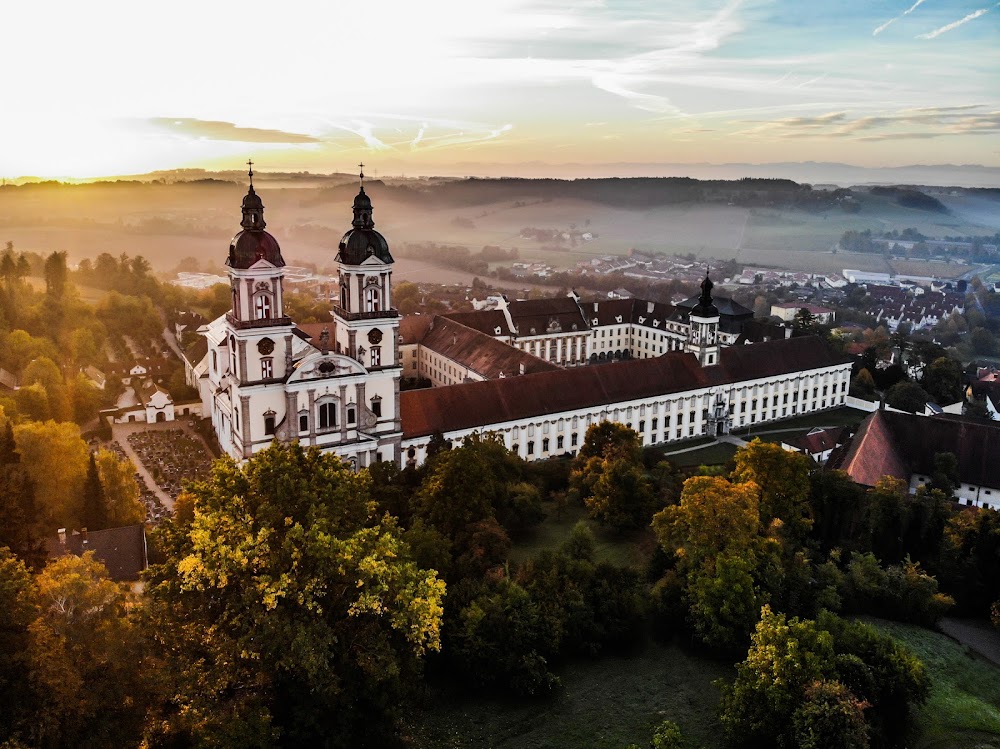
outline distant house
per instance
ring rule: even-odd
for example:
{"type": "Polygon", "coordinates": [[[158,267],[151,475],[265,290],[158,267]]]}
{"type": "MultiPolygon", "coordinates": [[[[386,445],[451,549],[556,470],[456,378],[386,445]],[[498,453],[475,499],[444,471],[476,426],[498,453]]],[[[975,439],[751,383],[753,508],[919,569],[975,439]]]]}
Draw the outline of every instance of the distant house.
{"type": "Polygon", "coordinates": [[[19,381],[17,376],[5,369],[0,368],[0,387],[10,390],[15,391],[19,389],[19,381]]]}
{"type": "Polygon", "coordinates": [[[906,482],[911,493],[930,482],[935,469],[935,456],[942,453],[954,453],[958,464],[958,485],[954,494],[961,504],[1000,510],[1000,424],[946,415],[928,416],[877,410],[865,419],[850,442],[831,456],[827,467],[845,471],[855,482],[867,486],[873,486],[886,475],[906,482]]]}
{"type": "Polygon", "coordinates": [[[80,556],[89,551],[106,567],[112,580],[123,582],[133,582],[139,580],[140,574],[148,567],[146,538],[143,524],[88,532],[84,529],[67,534],[66,529],[59,529],[57,536],[47,541],[47,555],[51,559],[70,554],[80,556]]]}
{"type": "Polygon", "coordinates": [[[84,368],[84,374],[94,386],[101,390],[105,389],[107,382],[107,376],[100,370],[93,366],[88,366],[84,368]]]}
{"type": "Polygon", "coordinates": [[[781,443],[782,448],[789,451],[801,453],[811,458],[821,466],[826,463],[834,449],[843,445],[849,436],[849,431],[847,427],[836,427],[831,429],[815,428],[803,436],[781,443]]]}
{"type": "Polygon", "coordinates": [[[824,307],[807,303],[781,303],[771,305],[771,315],[777,317],[786,322],[792,322],[803,308],[811,312],[816,322],[820,324],[827,324],[834,321],[836,314],[834,310],[824,307]]]}

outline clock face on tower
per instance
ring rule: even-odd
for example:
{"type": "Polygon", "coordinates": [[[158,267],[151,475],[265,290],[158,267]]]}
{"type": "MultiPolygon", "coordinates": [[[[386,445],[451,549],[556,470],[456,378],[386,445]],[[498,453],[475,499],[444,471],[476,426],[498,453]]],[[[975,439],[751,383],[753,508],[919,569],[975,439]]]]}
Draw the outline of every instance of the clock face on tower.
{"type": "Polygon", "coordinates": [[[274,342],[269,338],[265,338],[260,340],[257,347],[260,354],[264,355],[268,355],[273,353],[275,346],[274,342]]]}
{"type": "Polygon", "coordinates": [[[371,344],[379,344],[383,338],[383,334],[378,328],[371,330],[368,334],[368,339],[371,344]]]}

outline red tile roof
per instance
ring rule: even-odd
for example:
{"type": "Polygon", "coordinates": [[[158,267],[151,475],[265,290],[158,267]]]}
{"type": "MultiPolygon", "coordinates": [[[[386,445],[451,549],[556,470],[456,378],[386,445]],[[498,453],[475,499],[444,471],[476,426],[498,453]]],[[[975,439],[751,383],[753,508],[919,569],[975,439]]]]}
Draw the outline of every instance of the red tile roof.
{"type": "Polygon", "coordinates": [[[702,368],[693,355],[676,351],[659,357],[545,372],[516,377],[413,391],[401,392],[401,415],[405,439],[428,435],[437,431],[446,432],[638,399],[723,384],[768,377],[843,363],[845,359],[836,355],[818,337],[804,337],[722,349],[718,366],[702,368]]]}
{"type": "Polygon", "coordinates": [[[400,343],[404,345],[420,343],[431,327],[433,316],[429,315],[407,315],[401,318],[399,328],[400,343]]]}
{"type": "Polygon", "coordinates": [[[883,476],[888,475],[908,481],[913,472],[929,475],[934,472],[934,455],[950,451],[957,457],[960,481],[977,485],[1000,486],[1000,424],[968,420],[958,417],[930,416],[890,412],[880,410],[865,419],[844,455],[835,466],[847,472],[856,483],[872,486],[883,476]]]}
{"type": "Polygon", "coordinates": [[[422,341],[422,345],[468,368],[487,379],[519,376],[523,365],[525,374],[560,370],[558,366],[519,349],[496,340],[488,335],[472,329],[446,317],[436,316],[422,341]]]}

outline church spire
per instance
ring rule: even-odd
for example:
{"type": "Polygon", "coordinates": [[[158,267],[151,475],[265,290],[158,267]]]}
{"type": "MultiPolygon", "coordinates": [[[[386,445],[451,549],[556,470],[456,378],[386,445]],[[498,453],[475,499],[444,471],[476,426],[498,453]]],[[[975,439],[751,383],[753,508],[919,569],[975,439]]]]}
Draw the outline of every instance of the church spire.
{"type": "Polygon", "coordinates": [[[249,172],[249,186],[247,195],[244,197],[241,208],[242,212],[241,226],[245,229],[259,231],[264,229],[266,225],[263,215],[264,206],[260,198],[255,192],[252,180],[254,174],[252,168],[253,164],[252,160],[248,160],[249,172]]]}
{"type": "Polygon", "coordinates": [[[352,224],[355,227],[361,229],[372,229],[374,226],[372,215],[373,210],[371,201],[365,192],[364,187],[364,179],[363,164],[359,164],[360,172],[360,190],[354,201],[353,207],[354,217],[352,224]]]}

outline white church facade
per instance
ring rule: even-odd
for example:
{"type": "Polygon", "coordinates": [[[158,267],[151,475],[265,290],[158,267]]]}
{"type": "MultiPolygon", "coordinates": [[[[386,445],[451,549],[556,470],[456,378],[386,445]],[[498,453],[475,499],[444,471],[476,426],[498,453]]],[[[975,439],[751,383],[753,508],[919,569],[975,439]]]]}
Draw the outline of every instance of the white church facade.
{"type": "MultiPolygon", "coordinates": [[[[605,326],[594,305],[593,320],[538,315],[536,321],[512,319],[509,309],[498,311],[505,321],[443,319],[436,333],[440,349],[465,346],[462,361],[477,360],[477,374],[441,380],[443,386],[400,392],[401,376],[418,348],[401,349],[400,317],[392,305],[392,258],[386,239],[374,229],[372,202],[362,186],[353,204],[353,225],[339,243],[336,259],[341,298],[323,332],[310,337],[283,313],[284,262],[277,241],[265,230],[264,205],[251,184],[242,205],[242,230],[231,241],[227,263],[233,303],[229,312],[201,328],[209,346],[197,378],[205,415],[210,417],[221,448],[237,460],[247,459],[276,440],[320,447],[361,468],[382,460],[403,466],[421,464],[434,435],[455,442],[474,432],[496,432],[510,449],[529,461],[577,452],[588,425],[609,419],[635,428],[645,446],[710,435],[843,405],[849,386],[851,362],[832,353],[818,337],[803,337],[737,346],[735,329],[722,325],[707,275],[697,301],[682,313],[638,306],[634,321],[614,312],[605,326]],[[601,330],[620,330],[616,352],[627,334],[632,356],[601,356],[601,330]]],[[[589,307],[573,298],[577,317],[589,307]]]]}

